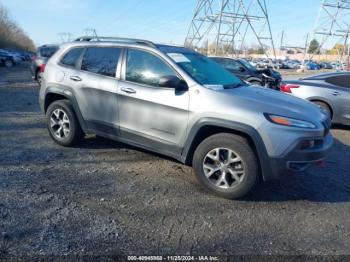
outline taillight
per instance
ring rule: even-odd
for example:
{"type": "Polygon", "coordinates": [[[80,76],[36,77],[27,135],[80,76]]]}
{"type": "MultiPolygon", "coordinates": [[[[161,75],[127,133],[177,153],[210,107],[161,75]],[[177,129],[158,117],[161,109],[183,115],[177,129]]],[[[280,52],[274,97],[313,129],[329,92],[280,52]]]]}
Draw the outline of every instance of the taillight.
{"type": "Polygon", "coordinates": [[[39,71],[42,73],[44,73],[46,65],[47,64],[41,64],[39,67],[39,71]]]}
{"type": "Polygon", "coordinates": [[[282,84],[280,87],[280,91],[287,93],[292,93],[292,89],[301,87],[299,85],[289,84],[282,84]]]}

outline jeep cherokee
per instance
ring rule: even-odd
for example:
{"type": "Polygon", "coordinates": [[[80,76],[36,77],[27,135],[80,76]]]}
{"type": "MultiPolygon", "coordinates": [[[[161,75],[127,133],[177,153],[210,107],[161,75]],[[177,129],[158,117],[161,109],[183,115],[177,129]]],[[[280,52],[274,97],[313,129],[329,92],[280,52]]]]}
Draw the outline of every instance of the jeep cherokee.
{"type": "Polygon", "coordinates": [[[311,103],[273,90],[258,88],[244,83],[218,64],[204,56],[188,48],[157,44],[144,40],[120,38],[102,38],[82,37],[71,43],[63,44],[47,63],[40,92],[40,103],[42,111],[46,114],[49,133],[54,141],[63,146],[71,146],[88,133],[92,133],[166,155],[192,166],[199,181],[204,187],[222,197],[233,199],[242,197],[254,188],[260,177],[265,181],[278,178],[288,173],[304,171],[314,163],[324,159],[331,147],[333,140],[330,130],[330,118],[316,106],[311,103]]]}

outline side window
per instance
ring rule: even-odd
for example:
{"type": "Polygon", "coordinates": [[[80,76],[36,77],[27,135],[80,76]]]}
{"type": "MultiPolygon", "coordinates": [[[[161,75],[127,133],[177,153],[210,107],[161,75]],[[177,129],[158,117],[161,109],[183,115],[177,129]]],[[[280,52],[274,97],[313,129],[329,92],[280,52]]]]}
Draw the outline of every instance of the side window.
{"type": "Polygon", "coordinates": [[[60,62],[65,65],[69,66],[73,66],[74,67],[83,50],[83,48],[74,48],[67,52],[61,60],[60,62]]]}
{"type": "Polygon", "coordinates": [[[239,71],[241,66],[239,63],[233,60],[227,59],[225,64],[225,68],[231,70],[235,71],[239,71]]]}
{"type": "Polygon", "coordinates": [[[172,75],[176,76],[176,73],[162,60],[156,56],[150,53],[142,51],[130,49],[128,51],[126,65],[126,80],[132,82],[149,85],[152,86],[159,87],[159,81],[161,77],[166,76],[172,75]]]}
{"type": "Polygon", "coordinates": [[[328,83],[339,86],[343,87],[347,87],[350,88],[350,75],[340,75],[338,76],[328,77],[325,81],[328,83]]]}
{"type": "Polygon", "coordinates": [[[115,77],[116,73],[117,66],[121,51],[121,48],[107,47],[92,47],[87,49],[84,55],[82,63],[81,70],[112,77],[115,77]]]}

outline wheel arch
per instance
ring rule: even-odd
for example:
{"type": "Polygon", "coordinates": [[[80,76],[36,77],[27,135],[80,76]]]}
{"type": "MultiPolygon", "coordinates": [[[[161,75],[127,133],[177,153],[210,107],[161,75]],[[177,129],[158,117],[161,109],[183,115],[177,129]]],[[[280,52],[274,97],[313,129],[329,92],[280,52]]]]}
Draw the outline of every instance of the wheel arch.
{"type": "Polygon", "coordinates": [[[310,97],[312,98],[308,98],[307,100],[313,103],[316,102],[321,102],[327,105],[329,108],[330,109],[332,118],[334,117],[334,109],[331,102],[326,99],[318,97],[310,97]]]}
{"type": "Polygon", "coordinates": [[[52,87],[48,87],[46,91],[45,96],[43,103],[43,108],[45,115],[49,106],[49,105],[58,100],[68,100],[73,108],[75,114],[81,127],[84,132],[87,132],[87,126],[84,120],[77,102],[72,92],[71,91],[63,90],[58,89],[60,88],[52,87]]]}
{"type": "Polygon", "coordinates": [[[189,131],[188,138],[182,153],[184,160],[185,164],[190,165],[192,161],[194,153],[199,144],[205,139],[210,136],[215,134],[222,133],[230,133],[238,135],[246,138],[248,142],[251,146],[257,157],[261,174],[264,180],[268,180],[272,179],[271,175],[272,175],[270,163],[267,151],[264,143],[261,137],[257,131],[253,127],[240,123],[229,121],[217,119],[202,119],[194,125],[194,127],[189,131]]]}

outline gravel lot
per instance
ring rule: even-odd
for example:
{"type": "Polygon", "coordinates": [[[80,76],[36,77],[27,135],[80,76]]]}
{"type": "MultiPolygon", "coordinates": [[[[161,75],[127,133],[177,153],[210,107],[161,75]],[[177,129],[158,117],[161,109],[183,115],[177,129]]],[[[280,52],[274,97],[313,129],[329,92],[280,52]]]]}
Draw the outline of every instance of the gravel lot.
{"type": "Polygon", "coordinates": [[[233,201],[218,198],[203,191],[196,181],[191,168],[182,165],[174,160],[108,140],[90,136],[74,148],[64,148],[57,145],[50,139],[38,103],[38,87],[30,78],[27,64],[10,69],[0,68],[0,258],[7,255],[118,254],[171,254],[191,254],[204,255],[227,254],[350,254],[350,129],[342,126],[333,128],[336,143],[324,168],[316,167],[306,173],[287,177],[282,181],[266,184],[243,200],[233,201]]]}

